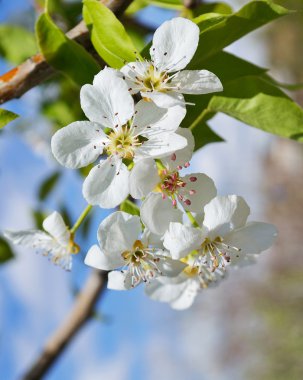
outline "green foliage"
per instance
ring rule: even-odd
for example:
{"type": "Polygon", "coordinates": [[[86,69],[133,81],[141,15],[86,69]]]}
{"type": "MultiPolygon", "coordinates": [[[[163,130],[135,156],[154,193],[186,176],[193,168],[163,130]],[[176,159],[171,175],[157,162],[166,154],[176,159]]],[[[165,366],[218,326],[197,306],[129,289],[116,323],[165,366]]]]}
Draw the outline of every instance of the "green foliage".
{"type": "Polygon", "coordinates": [[[210,143],[223,142],[224,140],[218,135],[204,122],[199,122],[199,123],[198,127],[197,127],[192,130],[194,138],[195,138],[195,151],[210,143]]]}
{"type": "Polygon", "coordinates": [[[0,109],[0,129],[4,127],[5,125],[19,117],[18,115],[10,111],[2,109],[0,109]]]}
{"type": "Polygon", "coordinates": [[[205,15],[199,16],[195,20],[201,31],[198,49],[192,62],[190,68],[193,66],[201,65],[205,59],[211,56],[242,37],[252,31],[282,16],[286,15],[290,12],[284,8],[274,4],[270,1],[263,0],[261,1],[253,1],[249,3],[237,12],[231,15],[227,15],[213,14],[212,21],[209,26],[209,19],[205,19],[205,15]],[[205,23],[207,23],[207,27],[205,29],[205,23]]]}
{"type": "Polygon", "coordinates": [[[124,65],[124,61],[129,61],[127,62],[135,61],[137,57],[136,53],[136,48],[121,22],[116,17],[106,6],[99,2],[94,0],[84,0],[83,15],[85,21],[91,33],[92,42],[96,50],[104,61],[113,68],[119,69],[124,65]]]}
{"type": "Polygon", "coordinates": [[[16,25],[2,24],[0,27],[0,56],[4,57],[8,61],[15,64],[19,64],[20,63],[34,54],[37,50],[34,34],[22,27],[16,25]]]}
{"type": "Polygon", "coordinates": [[[128,199],[125,200],[125,201],[121,203],[120,207],[120,211],[123,211],[132,215],[140,215],[140,211],[137,205],[132,201],[128,199]]]}
{"type": "Polygon", "coordinates": [[[0,237],[0,264],[2,264],[14,258],[14,255],[9,245],[4,239],[0,237]]]}
{"type": "Polygon", "coordinates": [[[61,174],[61,173],[57,171],[53,173],[44,180],[40,186],[39,190],[38,195],[39,200],[41,201],[45,200],[52,191],[57,184],[60,178],[61,174]]]}
{"type": "Polygon", "coordinates": [[[228,14],[232,14],[232,8],[227,4],[225,3],[216,2],[212,3],[203,3],[196,7],[192,10],[193,16],[196,17],[200,16],[201,14],[208,13],[228,14]]]}
{"type": "Polygon", "coordinates": [[[94,75],[99,72],[100,68],[96,61],[92,57],[81,45],[67,38],[63,32],[57,27],[48,14],[44,13],[39,18],[36,25],[36,31],[39,47],[49,64],[59,71],[65,74],[74,81],[73,82],[81,86],[92,81],[94,75]]]}

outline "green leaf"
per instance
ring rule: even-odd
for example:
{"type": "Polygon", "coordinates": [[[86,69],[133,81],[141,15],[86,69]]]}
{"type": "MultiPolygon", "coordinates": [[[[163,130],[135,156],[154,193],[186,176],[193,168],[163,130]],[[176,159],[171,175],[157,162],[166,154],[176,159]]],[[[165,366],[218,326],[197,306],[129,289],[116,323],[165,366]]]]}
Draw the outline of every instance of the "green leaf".
{"type": "Polygon", "coordinates": [[[2,264],[14,258],[14,255],[8,243],[1,237],[0,238],[0,264],[2,264]]]}
{"type": "Polygon", "coordinates": [[[236,79],[228,83],[224,88],[224,92],[212,97],[207,107],[207,112],[222,112],[243,122],[250,125],[270,133],[285,137],[291,138],[299,141],[303,141],[303,109],[278,88],[258,77],[251,76],[236,79]]]}
{"type": "Polygon", "coordinates": [[[116,17],[113,12],[109,10],[106,6],[99,2],[94,0],[84,0],[83,17],[91,33],[91,40],[96,50],[105,62],[112,67],[118,69],[123,66],[125,61],[130,62],[135,61],[138,56],[136,53],[136,49],[131,39],[125,30],[124,26],[121,23],[116,17]]]}
{"type": "Polygon", "coordinates": [[[0,129],[4,127],[5,125],[19,117],[20,116],[10,111],[2,109],[0,109],[0,129]]]}
{"type": "Polygon", "coordinates": [[[132,215],[140,215],[140,211],[138,206],[135,203],[128,199],[125,200],[125,201],[120,204],[120,211],[123,211],[132,215]]]}
{"type": "Polygon", "coordinates": [[[38,229],[42,230],[43,228],[43,222],[46,217],[45,213],[39,210],[32,210],[32,216],[35,222],[35,227],[38,229]]]}
{"type": "Polygon", "coordinates": [[[52,174],[45,179],[40,186],[38,194],[39,200],[41,201],[45,200],[57,184],[59,179],[60,179],[61,174],[60,172],[56,172],[52,174]]]}
{"type": "Polygon", "coordinates": [[[218,14],[214,17],[205,19],[205,15],[200,16],[194,20],[201,30],[198,49],[189,67],[196,66],[202,63],[207,58],[218,52],[235,41],[254,30],[276,19],[289,13],[288,10],[269,1],[263,0],[250,2],[237,12],[231,15],[227,15],[223,16],[218,14]]]}
{"type": "Polygon", "coordinates": [[[227,14],[231,14],[232,13],[232,9],[229,5],[225,3],[215,2],[216,3],[201,4],[197,7],[193,9],[192,8],[193,16],[197,17],[202,14],[209,13],[227,14]]]}
{"type": "Polygon", "coordinates": [[[74,81],[73,82],[81,86],[87,83],[91,83],[95,74],[99,73],[100,67],[90,54],[80,45],[74,41],[67,38],[65,34],[57,27],[48,14],[44,13],[39,18],[36,24],[36,32],[39,46],[41,51],[49,64],[59,71],[65,74],[74,81]]]}
{"type": "Polygon", "coordinates": [[[37,50],[34,34],[22,27],[16,25],[2,24],[0,27],[0,56],[3,56],[7,60],[14,64],[18,64],[22,62],[26,59],[35,54],[37,50]]]}
{"type": "Polygon", "coordinates": [[[218,135],[204,122],[199,122],[192,130],[194,138],[195,138],[195,151],[210,143],[221,142],[225,140],[218,135]]]}

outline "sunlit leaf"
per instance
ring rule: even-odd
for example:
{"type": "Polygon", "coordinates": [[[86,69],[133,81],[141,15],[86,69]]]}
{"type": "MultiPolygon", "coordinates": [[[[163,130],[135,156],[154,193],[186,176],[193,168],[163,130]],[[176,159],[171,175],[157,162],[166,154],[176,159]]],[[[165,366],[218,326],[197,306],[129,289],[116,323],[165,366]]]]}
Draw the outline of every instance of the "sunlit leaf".
{"type": "Polygon", "coordinates": [[[116,17],[113,12],[100,2],[93,0],[84,0],[83,17],[91,33],[91,40],[97,52],[106,63],[112,67],[118,69],[122,67],[125,61],[131,62],[136,60],[137,56],[136,53],[136,48],[121,22],[116,17]]]}
{"type": "Polygon", "coordinates": [[[100,69],[99,65],[87,51],[80,45],[74,41],[69,39],[65,35],[53,22],[48,14],[44,13],[39,18],[36,24],[36,32],[40,49],[49,64],[59,71],[65,74],[80,86],[92,82],[94,75],[98,73],[100,69]]]}
{"type": "Polygon", "coordinates": [[[10,111],[2,109],[0,109],[0,129],[4,127],[5,125],[19,117],[18,115],[10,111]]]}

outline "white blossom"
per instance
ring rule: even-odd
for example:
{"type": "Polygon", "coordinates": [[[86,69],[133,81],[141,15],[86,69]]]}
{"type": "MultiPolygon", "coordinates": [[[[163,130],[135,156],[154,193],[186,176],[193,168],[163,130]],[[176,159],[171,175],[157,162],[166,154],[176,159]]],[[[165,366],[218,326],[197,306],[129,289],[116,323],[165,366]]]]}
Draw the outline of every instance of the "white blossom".
{"type": "Polygon", "coordinates": [[[169,252],[165,250],[159,236],[156,236],[146,229],[142,232],[141,222],[139,217],[125,213],[118,210],[103,220],[99,227],[97,236],[99,245],[95,245],[89,250],[85,259],[85,264],[98,269],[110,271],[108,278],[108,288],[118,290],[125,290],[133,288],[143,282],[150,282],[157,277],[163,275],[171,277],[178,275],[186,265],[181,262],[171,259],[169,252]]]}
{"type": "Polygon", "coordinates": [[[191,60],[195,53],[198,46],[199,38],[199,30],[198,26],[188,19],[178,17],[163,23],[155,32],[150,50],[151,60],[132,62],[125,65],[121,70],[128,85],[130,93],[135,94],[140,92],[142,97],[151,100],[160,107],[167,108],[184,104],[184,99],[182,94],[205,94],[215,92],[222,91],[222,84],[216,75],[206,70],[183,70],[191,60]]]}
{"type": "Polygon", "coordinates": [[[161,159],[161,163],[156,162],[152,159],[148,159],[142,160],[136,163],[130,174],[130,193],[133,198],[138,199],[145,197],[152,191],[161,193],[163,199],[170,198],[174,207],[179,201],[184,209],[195,212],[200,211],[210,200],[216,196],[217,192],[213,180],[203,173],[193,173],[181,176],[180,171],[185,167],[189,167],[189,161],[192,155],[194,147],[194,139],[190,130],[183,128],[179,128],[176,132],[187,139],[187,145],[184,149],[179,150],[168,156],[161,159]]]}
{"type": "Polygon", "coordinates": [[[128,180],[129,174],[125,161],[137,161],[147,157],[159,158],[182,148],[186,145],[186,139],[179,135],[174,133],[184,115],[184,111],[167,112],[150,102],[140,101],[135,105],[132,97],[128,92],[126,83],[121,79],[113,69],[106,68],[94,77],[93,85],[84,85],[81,90],[81,105],[84,112],[90,121],[77,121],[59,130],[52,138],[52,151],[55,157],[62,165],[72,169],[84,167],[96,161],[102,154],[107,155],[107,159],[101,160],[99,164],[91,170],[83,185],[83,194],[88,203],[106,208],[113,208],[123,201],[129,192],[128,180]]]}
{"type": "Polygon", "coordinates": [[[66,270],[71,270],[72,264],[72,254],[78,253],[79,247],[74,241],[72,236],[61,215],[55,211],[46,218],[43,222],[43,227],[44,231],[40,230],[5,231],[4,236],[10,240],[14,244],[36,249],[46,256],[55,264],[60,266],[66,270]]]}

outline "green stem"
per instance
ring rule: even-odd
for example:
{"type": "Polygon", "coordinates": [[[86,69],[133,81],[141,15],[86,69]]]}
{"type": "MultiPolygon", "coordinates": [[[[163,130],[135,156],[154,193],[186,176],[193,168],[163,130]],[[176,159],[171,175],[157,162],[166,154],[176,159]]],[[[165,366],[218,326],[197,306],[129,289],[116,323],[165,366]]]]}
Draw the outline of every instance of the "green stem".
{"type": "Polygon", "coordinates": [[[155,159],[156,165],[159,170],[165,170],[166,168],[163,164],[161,160],[159,159],[155,159]]]}
{"type": "Polygon", "coordinates": [[[81,214],[78,219],[75,223],[71,230],[70,229],[71,234],[74,234],[88,214],[92,208],[93,207],[92,205],[88,205],[85,209],[81,214]]]}
{"type": "Polygon", "coordinates": [[[204,109],[201,113],[198,118],[196,118],[194,122],[188,127],[188,129],[193,130],[204,118],[210,111],[210,110],[206,108],[207,109],[204,109]]]}
{"type": "Polygon", "coordinates": [[[186,211],[186,213],[191,223],[195,228],[200,227],[198,223],[190,211],[186,211]]]}

